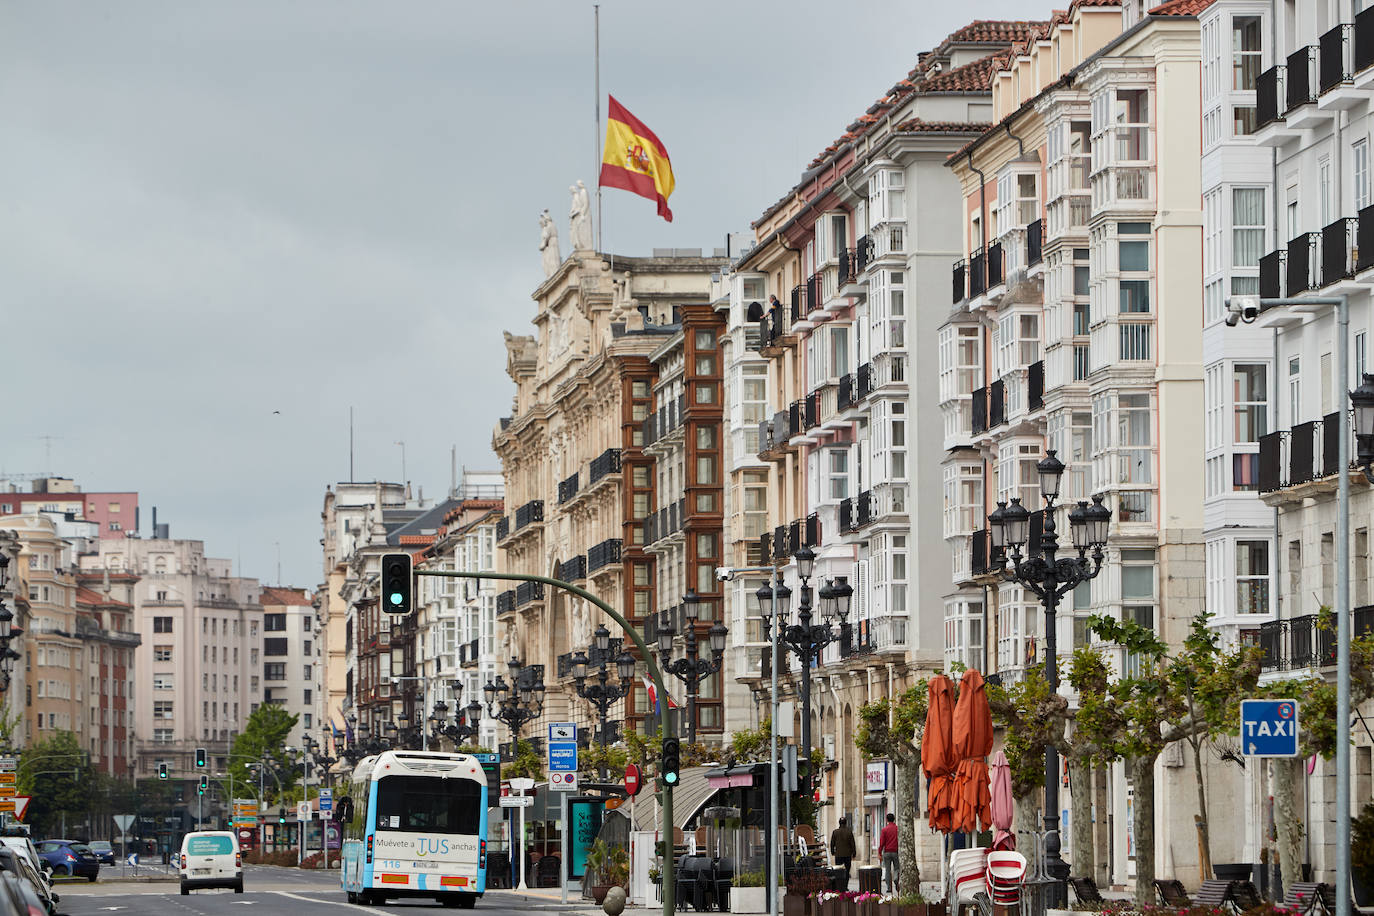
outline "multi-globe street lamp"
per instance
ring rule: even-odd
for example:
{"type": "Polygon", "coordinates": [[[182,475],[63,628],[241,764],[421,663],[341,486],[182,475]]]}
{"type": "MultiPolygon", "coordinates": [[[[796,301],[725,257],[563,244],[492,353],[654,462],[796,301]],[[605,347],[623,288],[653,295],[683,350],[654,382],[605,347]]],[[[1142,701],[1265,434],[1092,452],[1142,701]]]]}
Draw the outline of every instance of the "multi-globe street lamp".
{"type": "Polygon", "coordinates": [[[665,614],[658,628],[658,639],[663,668],[685,684],[687,691],[688,741],[695,745],[697,725],[697,698],[701,683],[721,669],[728,630],[723,624],[717,623],[710,628],[709,635],[711,658],[700,658],[698,650],[697,624],[703,599],[691,588],[683,598],[685,657],[669,660],[676,634],[671,619],[665,614]]]}
{"type": "Polygon", "coordinates": [[[822,623],[813,623],[813,608],[810,581],[814,573],[815,555],[811,548],[804,546],[794,553],[800,585],[800,593],[796,623],[791,623],[790,606],[791,590],[780,582],[776,588],[764,584],[757,591],[765,638],[769,638],[776,624],[779,644],[791,650],[800,660],[803,675],[802,696],[802,770],[806,775],[798,789],[809,797],[812,790],[811,754],[812,746],[811,707],[811,672],[814,663],[829,644],[845,637],[849,629],[848,616],[853,590],[845,576],[838,576],[819,589],[822,623]]]}
{"type": "MultiPolygon", "coordinates": [[[[1046,457],[1037,464],[1040,492],[1045,504],[1039,545],[1026,546],[1030,531],[1031,514],[1015,496],[1008,503],[1000,502],[987,519],[992,548],[1004,551],[998,572],[1008,581],[1021,585],[1036,595],[1042,602],[1046,645],[1046,676],[1051,692],[1058,692],[1056,613],[1061,598],[1100,573],[1111,515],[1099,495],[1093,495],[1091,504],[1081,500],[1068,513],[1073,544],[1078,556],[1057,557],[1058,541],[1054,517],[1065,465],[1057,458],[1055,450],[1047,450],[1046,457]]],[[[1044,759],[1045,874],[1054,881],[1053,898],[1062,901],[1069,867],[1062,859],[1059,832],[1059,765],[1056,747],[1046,744],[1044,759]]]]}
{"type": "Polygon", "coordinates": [[[465,707],[461,705],[462,681],[455,679],[448,682],[454,697],[453,723],[446,724],[445,719],[448,712],[448,703],[441,699],[434,703],[430,719],[432,729],[431,740],[437,745],[439,741],[446,738],[454,743],[455,747],[460,746],[465,740],[475,740],[479,732],[482,709],[481,703],[475,698],[465,707]]]}
{"type": "Polygon", "coordinates": [[[572,672],[577,694],[593,705],[599,713],[600,729],[599,740],[602,750],[599,772],[603,783],[609,777],[605,761],[605,751],[609,736],[609,710],[612,705],[629,694],[633,686],[636,662],[633,656],[627,652],[622,651],[615,661],[620,680],[618,684],[609,683],[609,675],[607,662],[610,651],[610,631],[601,623],[594,632],[594,647],[598,656],[598,669],[597,682],[590,685],[586,683],[589,661],[585,653],[580,650],[572,656],[572,672]]]}
{"type": "Polygon", "coordinates": [[[518,751],[519,736],[523,725],[536,719],[542,714],[546,688],[543,679],[542,666],[526,666],[516,657],[512,657],[508,665],[508,671],[511,681],[508,685],[499,674],[482,688],[487,702],[488,716],[506,724],[512,731],[513,751],[518,751]]]}

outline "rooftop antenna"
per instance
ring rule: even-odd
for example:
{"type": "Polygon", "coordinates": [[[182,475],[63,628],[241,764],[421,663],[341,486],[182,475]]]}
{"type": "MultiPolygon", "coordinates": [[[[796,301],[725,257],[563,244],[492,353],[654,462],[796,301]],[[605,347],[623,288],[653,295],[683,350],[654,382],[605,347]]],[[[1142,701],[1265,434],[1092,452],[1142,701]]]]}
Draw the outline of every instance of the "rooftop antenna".
{"type": "MultiPolygon", "coordinates": [[[[53,467],[52,460],[52,441],[65,438],[61,436],[45,435],[34,437],[45,442],[45,464],[50,469],[53,467]]],[[[49,474],[53,473],[49,470],[49,474]]]]}
{"type": "Polygon", "coordinates": [[[275,583],[282,586],[281,565],[280,540],[275,542],[276,552],[276,578],[275,583]]]}
{"type": "Polygon", "coordinates": [[[350,405],[349,415],[350,419],[349,424],[349,482],[355,480],[354,473],[354,408],[350,405]]]}
{"type": "Polygon", "coordinates": [[[402,440],[397,440],[394,444],[400,447],[402,470],[401,481],[403,488],[407,485],[406,468],[406,455],[405,442],[402,440]]]}

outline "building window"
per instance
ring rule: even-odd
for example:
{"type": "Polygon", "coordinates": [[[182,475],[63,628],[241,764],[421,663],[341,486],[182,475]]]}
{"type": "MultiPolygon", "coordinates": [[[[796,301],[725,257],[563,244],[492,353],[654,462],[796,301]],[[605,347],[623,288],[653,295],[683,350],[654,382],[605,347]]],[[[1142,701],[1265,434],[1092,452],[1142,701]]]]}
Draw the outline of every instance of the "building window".
{"type": "Polygon", "coordinates": [[[1232,267],[1257,267],[1263,252],[1265,237],[1265,191],[1261,188],[1233,188],[1232,193],[1232,267]]]}
{"type": "Polygon", "coordinates": [[[264,614],[264,628],[265,632],[285,632],[286,628],[286,614],[282,613],[264,614]]]}
{"type": "Polygon", "coordinates": [[[267,681],[282,681],[286,680],[286,663],[282,662],[277,662],[273,663],[264,663],[263,667],[264,673],[263,677],[267,681]]]}
{"type": "Polygon", "coordinates": [[[1288,364],[1289,388],[1289,414],[1290,426],[1297,425],[1302,410],[1301,397],[1300,356],[1289,357],[1288,364]]]}
{"type": "Polygon", "coordinates": [[[1232,20],[1232,55],[1233,77],[1232,86],[1233,90],[1248,91],[1255,91],[1257,78],[1262,68],[1262,49],[1261,16],[1234,16],[1232,20]]]}
{"type": "Polygon", "coordinates": [[[1233,371],[1234,426],[1234,443],[1257,443],[1261,437],[1267,434],[1267,367],[1263,364],[1237,364],[1233,371]]]}
{"type": "Polygon", "coordinates": [[[171,674],[154,674],[152,686],[154,690],[174,690],[174,676],[171,674]]]}
{"type": "Polygon", "coordinates": [[[282,636],[275,638],[265,638],[263,642],[263,652],[264,656],[284,656],[288,654],[288,640],[282,636]]]}
{"type": "Polygon", "coordinates": [[[1236,610],[1238,614],[1269,614],[1269,593],[1270,583],[1269,542],[1262,540],[1243,540],[1236,543],[1236,569],[1235,573],[1237,593],[1236,610]]]}
{"type": "Polygon", "coordinates": [[[153,705],[153,717],[156,719],[171,719],[174,717],[173,712],[173,701],[169,700],[156,700],[153,705]]]}
{"type": "Polygon", "coordinates": [[[153,738],[155,743],[162,744],[169,744],[173,742],[174,738],[174,730],[170,728],[155,728],[153,731],[153,738]]]}
{"type": "Polygon", "coordinates": [[[169,662],[173,661],[173,650],[172,646],[164,645],[154,645],[154,662],[169,662]]]}
{"type": "Polygon", "coordinates": [[[849,497],[849,455],[847,449],[837,448],[828,450],[828,496],[830,500],[842,500],[849,497]]]}
{"type": "Polygon", "coordinates": [[[1352,161],[1355,209],[1359,211],[1370,204],[1369,160],[1368,140],[1360,139],[1352,145],[1352,161]]]}
{"type": "Polygon", "coordinates": [[[153,629],[154,633],[173,633],[173,618],[169,616],[165,617],[158,616],[153,618],[153,629]]]}

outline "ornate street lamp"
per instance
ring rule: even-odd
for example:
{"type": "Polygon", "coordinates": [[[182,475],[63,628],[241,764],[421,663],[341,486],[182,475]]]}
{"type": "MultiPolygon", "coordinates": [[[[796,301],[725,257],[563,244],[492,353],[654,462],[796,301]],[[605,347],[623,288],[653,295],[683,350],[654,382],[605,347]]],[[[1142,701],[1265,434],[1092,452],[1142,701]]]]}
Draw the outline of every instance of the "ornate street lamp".
{"type": "Polygon", "coordinates": [[[499,674],[484,686],[483,691],[486,697],[489,716],[506,724],[511,730],[513,742],[518,750],[519,734],[523,725],[539,717],[542,713],[545,694],[542,665],[524,666],[517,657],[512,658],[507,667],[512,682],[508,685],[499,674]]]}
{"type": "Polygon", "coordinates": [[[600,723],[599,742],[602,748],[601,761],[599,768],[600,778],[603,783],[608,779],[608,771],[605,765],[605,751],[609,736],[609,710],[614,703],[627,696],[632,689],[635,672],[635,658],[627,652],[621,652],[615,661],[620,683],[614,684],[609,682],[608,662],[610,655],[610,631],[601,623],[594,632],[593,649],[597,659],[598,674],[596,683],[586,684],[590,659],[580,650],[572,656],[572,672],[577,694],[588,701],[598,712],[600,723]]]}
{"type": "Polygon", "coordinates": [[[702,599],[691,589],[683,596],[685,657],[669,660],[675,635],[671,620],[667,620],[659,632],[659,642],[665,671],[675,676],[686,685],[688,700],[688,742],[695,745],[697,726],[697,699],[701,683],[721,669],[728,630],[720,622],[713,625],[709,631],[710,659],[699,658],[697,629],[702,599]]]}

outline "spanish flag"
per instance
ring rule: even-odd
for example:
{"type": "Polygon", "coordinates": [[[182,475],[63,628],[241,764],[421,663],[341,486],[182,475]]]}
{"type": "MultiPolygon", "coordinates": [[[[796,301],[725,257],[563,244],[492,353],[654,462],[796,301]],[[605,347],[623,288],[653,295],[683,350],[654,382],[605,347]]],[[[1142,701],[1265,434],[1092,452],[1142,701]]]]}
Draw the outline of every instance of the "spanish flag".
{"type": "Polygon", "coordinates": [[[674,190],[674,179],[668,154],[662,143],[651,130],[631,114],[611,96],[609,100],[607,129],[600,176],[600,186],[624,189],[657,202],[658,214],[671,223],[672,214],[667,205],[667,199],[674,190]]]}

